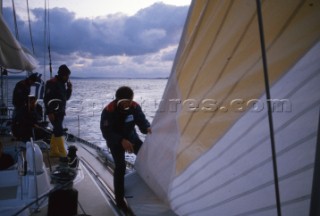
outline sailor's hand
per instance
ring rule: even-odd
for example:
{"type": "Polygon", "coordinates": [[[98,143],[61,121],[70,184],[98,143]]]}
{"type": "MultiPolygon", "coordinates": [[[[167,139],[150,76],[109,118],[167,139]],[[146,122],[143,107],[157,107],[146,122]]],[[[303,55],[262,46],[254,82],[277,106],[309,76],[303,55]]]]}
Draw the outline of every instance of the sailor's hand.
{"type": "Polygon", "coordinates": [[[68,89],[72,89],[72,84],[70,80],[68,80],[67,83],[67,87],[68,89]]]}
{"type": "Polygon", "coordinates": [[[133,153],[134,152],[133,145],[131,142],[126,139],[122,139],[121,143],[123,148],[124,148],[125,151],[129,153],[133,153]]]}
{"type": "Polygon", "coordinates": [[[147,127],[147,134],[152,134],[152,131],[150,126],[148,129],[147,127]]]}

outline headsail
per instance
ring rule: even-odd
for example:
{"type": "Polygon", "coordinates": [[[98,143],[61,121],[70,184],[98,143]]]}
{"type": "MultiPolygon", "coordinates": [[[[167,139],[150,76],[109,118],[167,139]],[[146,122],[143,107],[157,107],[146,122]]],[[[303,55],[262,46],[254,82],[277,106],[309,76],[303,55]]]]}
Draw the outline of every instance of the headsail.
{"type": "Polygon", "coordinates": [[[21,45],[15,38],[10,31],[3,18],[1,14],[0,15],[0,32],[1,30],[0,39],[0,66],[1,66],[5,68],[15,69],[19,70],[32,71],[36,68],[37,62],[28,51],[21,46],[21,45]]]}
{"type": "MultiPolygon", "coordinates": [[[[276,209],[266,100],[257,15],[256,2],[251,0],[233,1],[194,1],[191,5],[184,31],[168,83],[160,106],[153,123],[153,134],[147,138],[137,158],[136,166],[141,177],[162,199],[167,201],[175,212],[180,215],[276,215],[276,209]]],[[[269,0],[263,1],[262,9],[272,100],[274,107],[273,112],[280,187],[281,206],[286,215],[306,215],[309,211],[312,177],[320,101],[320,64],[317,59],[320,54],[320,1],[285,1],[269,0]]]]}

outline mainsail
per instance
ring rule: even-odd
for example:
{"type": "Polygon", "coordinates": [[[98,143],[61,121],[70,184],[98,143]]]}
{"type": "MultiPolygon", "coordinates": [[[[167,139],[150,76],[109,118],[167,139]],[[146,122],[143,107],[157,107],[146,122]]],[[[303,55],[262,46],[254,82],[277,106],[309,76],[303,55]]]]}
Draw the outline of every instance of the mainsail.
{"type": "MultiPolygon", "coordinates": [[[[167,202],[178,215],[273,215],[277,214],[268,117],[263,70],[256,1],[250,0],[233,1],[211,0],[194,0],[191,5],[187,20],[169,80],[152,126],[153,134],[147,137],[136,161],[136,166],[139,174],[161,199],[167,202]]],[[[320,1],[293,0],[289,1],[269,0],[262,2],[262,11],[264,26],[264,34],[269,75],[276,150],[278,165],[281,211],[286,215],[309,215],[316,145],[317,141],[320,100],[320,61],[320,1]]]]}
{"type": "Polygon", "coordinates": [[[0,38],[0,66],[6,68],[15,69],[20,70],[31,71],[35,69],[37,65],[37,62],[28,51],[21,46],[21,45],[15,38],[10,31],[3,18],[1,14],[0,15],[0,33],[1,31],[0,38]]]}

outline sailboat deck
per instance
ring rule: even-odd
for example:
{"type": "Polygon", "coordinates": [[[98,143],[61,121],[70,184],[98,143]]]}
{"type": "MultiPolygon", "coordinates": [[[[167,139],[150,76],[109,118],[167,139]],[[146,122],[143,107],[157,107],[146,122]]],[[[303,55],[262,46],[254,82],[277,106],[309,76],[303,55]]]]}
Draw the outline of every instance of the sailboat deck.
{"type": "MultiPolygon", "coordinates": [[[[116,208],[114,200],[113,183],[113,171],[100,157],[97,151],[93,148],[80,142],[68,142],[68,145],[74,145],[78,149],[77,154],[80,161],[79,166],[79,173],[77,177],[74,181],[73,188],[78,191],[78,214],[85,214],[98,216],[101,215],[121,215],[123,214],[116,208]]],[[[126,176],[125,185],[127,202],[135,215],[167,215],[165,216],[175,215],[171,209],[158,198],[139,176],[135,171],[131,170],[126,176]]],[[[7,203],[9,199],[19,201],[20,191],[19,187],[18,174],[16,169],[9,170],[1,171],[5,176],[9,175],[8,172],[15,174],[17,180],[14,184],[13,180],[10,184],[2,184],[6,186],[0,186],[0,201],[3,203],[7,203]]],[[[49,175],[56,167],[59,163],[59,158],[49,158],[48,150],[44,143],[39,142],[42,146],[43,160],[49,175]]],[[[13,148],[25,145],[24,144],[11,138],[10,136],[1,136],[1,141],[6,148],[13,148]]],[[[48,205],[43,205],[39,210],[30,214],[38,216],[47,215],[48,209],[48,205]]],[[[20,204],[16,211],[18,211],[29,203],[20,204]]],[[[44,199],[48,202],[48,196],[44,199]]],[[[50,187],[54,188],[54,184],[50,187]]]]}
{"type": "MultiPolygon", "coordinates": [[[[74,143],[74,145],[78,147],[78,157],[80,158],[79,173],[72,187],[78,191],[78,214],[99,215],[119,215],[112,206],[111,199],[106,194],[100,184],[99,186],[95,178],[98,176],[92,174],[84,164],[90,161],[90,166],[94,167],[96,171],[100,176],[106,187],[112,187],[112,174],[97,160],[93,157],[97,157],[93,153],[84,149],[80,143],[74,143]],[[80,174],[79,180],[76,180],[80,174]]],[[[14,209],[9,212],[13,211],[18,211],[28,204],[21,200],[20,199],[21,196],[19,187],[20,183],[16,164],[14,168],[1,171],[0,198],[0,202],[1,212],[6,214],[7,211],[5,206],[10,205],[10,203],[22,203],[14,209]],[[13,173],[15,177],[12,176],[13,173]]],[[[43,159],[49,175],[59,163],[59,158],[49,158],[47,149],[42,147],[43,159]]],[[[1,135],[1,141],[5,148],[14,148],[25,145],[24,143],[17,141],[6,135],[1,135]]],[[[48,205],[45,205],[40,207],[38,211],[30,214],[39,216],[47,215],[48,205]]],[[[48,195],[44,200],[48,201],[48,195]]],[[[50,187],[54,188],[54,184],[50,187]]],[[[26,211],[23,211],[24,216],[26,211]]],[[[27,201],[31,202],[32,200],[27,201]]],[[[112,192],[112,190],[108,189],[112,192]]]]}

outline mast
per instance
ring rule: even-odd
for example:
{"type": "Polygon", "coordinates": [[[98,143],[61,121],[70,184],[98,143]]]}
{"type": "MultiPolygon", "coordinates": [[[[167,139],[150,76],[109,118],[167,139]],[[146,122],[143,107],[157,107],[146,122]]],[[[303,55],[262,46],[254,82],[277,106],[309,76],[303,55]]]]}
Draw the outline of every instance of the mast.
{"type": "Polygon", "coordinates": [[[1,92],[0,109],[0,115],[2,116],[6,116],[7,114],[7,113],[8,108],[5,100],[5,96],[4,89],[6,85],[7,87],[7,79],[4,78],[7,77],[7,70],[1,66],[0,65],[0,69],[1,75],[0,73],[1,79],[0,77],[1,92]]]}

